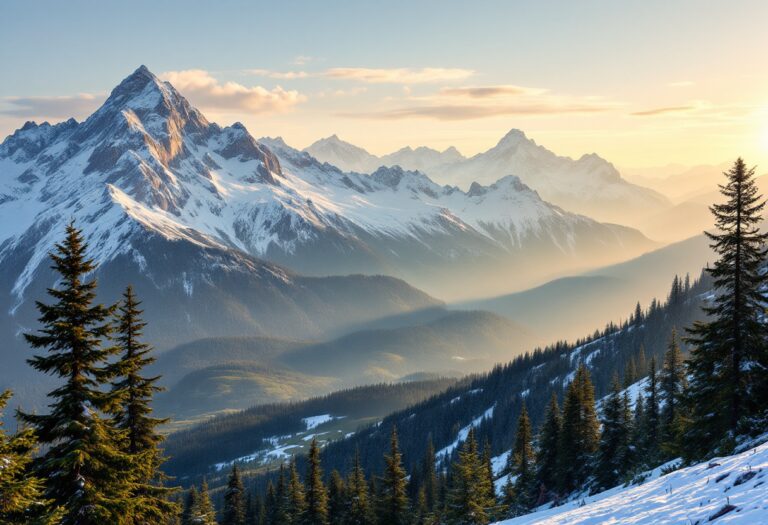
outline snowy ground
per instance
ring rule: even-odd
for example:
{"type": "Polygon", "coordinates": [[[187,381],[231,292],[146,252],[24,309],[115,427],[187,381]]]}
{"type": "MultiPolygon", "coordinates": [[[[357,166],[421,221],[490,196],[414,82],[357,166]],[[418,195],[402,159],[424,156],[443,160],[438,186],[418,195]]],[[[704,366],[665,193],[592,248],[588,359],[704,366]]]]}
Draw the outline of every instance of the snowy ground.
{"type": "Polygon", "coordinates": [[[559,507],[542,511],[498,523],[503,525],[544,524],[590,525],[607,524],[688,524],[692,525],[709,523],[751,525],[768,524],[768,442],[740,454],[712,460],[662,476],[660,470],[656,469],[644,484],[630,487],[618,487],[597,495],[574,501],[559,507]]]}

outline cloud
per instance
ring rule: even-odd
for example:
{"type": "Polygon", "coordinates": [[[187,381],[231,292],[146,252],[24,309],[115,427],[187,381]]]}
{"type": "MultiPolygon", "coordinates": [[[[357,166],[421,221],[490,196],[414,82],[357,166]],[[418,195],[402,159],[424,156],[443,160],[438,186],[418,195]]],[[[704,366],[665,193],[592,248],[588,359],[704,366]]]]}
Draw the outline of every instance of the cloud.
{"type": "Polygon", "coordinates": [[[170,82],[177,89],[190,99],[195,105],[214,111],[246,111],[252,113],[280,112],[285,111],[306,100],[306,96],[294,90],[286,90],[279,86],[270,90],[260,86],[247,87],[235,82],[229,82],[221,83],[206,70],[196,70],[171,71],[160,74],[161,78],[170,82]]]}
{"type": "Polygon", "coordinates": [[[280,72],[262,69],[250,69],[243,72],[252,75],[266,77],[270,78],[291,80],[296,79],[301,79],[309,77],[311,75],[304,71],[296,71],[280,72]]]}
{"type": "Polygon", "coordinates": [[[293,59],[292,64],[297,65],[305,65],[310,62],[314,60],[314,57],[305,55],[298,55],[293,59]]]}
{"type": "Polygon", "coordinates": [[[431,95],[416,97],[406,96],[400,103],[412,103],[396,108],[356,114],[346,113],[341,116],[356,118],[371,118],[389,120],[416,118],[429,118],[439,120],[466,120],[508,115],[528,116],[601,112],[614,109],[620,105],[604,100],[600,97],[580,96],[570,96],[553,93],[546,89],[509,85],[487,85],[443,88],[431,95]]]}
{"type": "Polygon", "coordinates": [[[413,84],[461,80],[468,78],[474,74],[473,70],[445,68],[423,68],[417,69],[409,68],[330,68],[323,75],[330,78],[354,80],[369,83],[380,83],[413,84]]]}
{"type": "Polygon", "coordinates": [[[101,94],[96,95],[85,93],[71,96],[9,97],[1,98],[0,102],[7,107],[0,109],[0,114],[30,119],[45,119],[58,120],[72,117],[81,118],[91,114],[103,101],[105,96],[101,94]]]}
{"type": "Polygon", "coordinates": [[[546,93],[547,90],[513,85],[495,85],[493,86],[460,87],[452,88],[444,88],[440,90],[441,95],[474,98],[484,98],[515,95],[540,95],[546,93]]]}
{"type": "Polygon", "coordinates": [[[696,109],[696,106],[672,106],[670,107],[663,107],[640,111],[631,113],[631,115],[636,116],[653,116],[684,112],[688,112],[696,109]]]}

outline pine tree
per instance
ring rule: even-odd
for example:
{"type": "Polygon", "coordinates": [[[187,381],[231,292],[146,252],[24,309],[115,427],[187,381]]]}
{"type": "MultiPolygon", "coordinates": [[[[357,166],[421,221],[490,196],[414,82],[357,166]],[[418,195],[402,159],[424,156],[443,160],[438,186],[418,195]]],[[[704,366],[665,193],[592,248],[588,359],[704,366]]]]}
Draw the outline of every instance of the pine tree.
{"type": "Polygon", "coordinates": [[[652,356],[650,361],[648,375],[648,382],[646,387],[645,416],[644,428],[645,432],[645,442],[644,447],[646,462],[649,465],[654,463],[658,456],[659,446],[659,434],[660,418],[659,397],[657,367],[655,356],[652,356]]]}
{"type": "Polygon", "coordinates": [[[410,522],[409,509],[409,504],[406,490],[407,476],[402,464],[402,455],[399,449],[397,429],[393,426],[390,442],[390,453],[385,456],[385,469],[381,483],[377,515],[378,520],[381,525],[404,525],[410,522]]]}
{"type": "Polygon", "coordinates": [[[159,448],[163,438],[156,428],[170,420],[151,417],[151,402],[154,394],[163,389],[156,386],[159,376],[148,378],[142,376],[140,372],[156,360],[149,355],[152,347],[140,340],[146,323],[141,318],[143,311],[139,309],[140,303],[136,298],[132,287],[128,286],[117,309],[115,342],[121,358],[110,367],[110,374],[117,378],[112,384],[114,426],[125,433],[125,439],[121,444],[121,449],[134,457],[135,488],[132,495],[135,523],[162,522],[178,511],[177,506],[168,500],[168,496],[174,489],[165,488],[159,485],[165,478],[159,468],[165,460],[159,448]]]}
{"type": "Polygon", "coordinates": [[[245,506],[245,525],[259,525],[259,508],[261,505],[261,500],[257,495],[255,498],[251,492],[247,492],[245,506]]]}
{"type": "Polygon", "coordinates": [[[634,449],[636,463],[642,463],[639,459],[644,457],[646,436],[646,421],[644,397],[642,392],[638,392],[635,402],[635,406],[633,418],[633,425],[632,442],[634,449]]]}
{"type": "Polygon", "coordinates": [[[195,525],[199,510],[199,494],[196,487],[193,485],[187,492],[181,517],[181,525],[195,525]]]}
{"type": "Polygon", "coordinates": [[[280,464],[277,486],[274,490],[274,504],[272,512],[271,521],[272,525],[291,525],[294,523],[292,517],[292,507],[290,497],[290,492],[286,478],[284,465],[280,464]]]}
{"type": "Polygon", "coordinates": [[[624,373],[623,383],[625,388],[627,388],[631,385],[637,381],[637,370],[634,358],[632,356],[627,363],[624,373]]]}
{"type": "Polygon", "coordinates": [[[685,391],[687,387],[687,381],[682,354],[679,347],[675,330],[673,328],[660,376],[660,396],[663,406],[661,413],[661,442],[662,452],[668,457],[680,452],[678,445],[682,437],[685,421],[680,407],[683,402],[685,391]]]}
{"type": "Polygon", "coordinates": [[[555,490],[559,484],[559,462],[561,441],[562,421],[556,394],[553,392],[550,400],[542,427],[539,435],[536,461],[537,469],[536,477],[540,492],[545,500],[550,499],[548,493],[555,490]]]}
{"type": "Polygon", "coordinates": [[[239,472],[236,463],[232,468],[224,495],[224,505],[222,515],[222,525],[245,525],[246,504],[243,484],[240,478],[239,472]]]}
{"type": "Polygon", "coordinates": [[[12,395],[10,391],[0,392],[0,522],[9,525],[52,522],[57,518],[56,513],[51,511],[42,499],[42,482],[30,472],[32,456],[38,446],[34,433],[31,429],[24,429],[12,435],[6,435],[2,424],[3,411],[12,395]]]}
{"type": "Polygon", "coordinates": [[[711,207],[718,233],[705,232],[719,258],[708,272],[713,279],[717,294],[712,305],[704,308],[710,319],[696,324],[690,331],[688,342],[693,346],[688,364],[691,379],[688,396],[692,422],[685,439],[689,446],[688,457],[700,457],[710,453],[728,436],[738,432],[737,426],[743,418],[748,419],[765,410],[764,400],[768,398],[768,345],[766,341],[766,325],[761,321],[765,311],[763,292],[768,277],[761,272],[766,253],[764,246],[768,238],[759,228],[765,203],[756,186],[753,169],[748,169],[740,157],[726,174],[727,184],[719,186],[726,202],[711,207]]]}
{"type": "Polygon", "coordinates": [[[610,393],[604,404],[602,422],[603,428],[601,436],[595,471],[595,488],[600,491],[616,486],[627,472],[627,459],[629,452],[631,434],[629,424],[628,404],[621,392],[618,377],[614,376],[610,393]]]}
{"type": "Polygon", "coordinates": [[[305,482],[306,484],[306,509],[304,523],[308,525],[326,525],[328,522],[328,495],[322,479],[322,472],[320,462],[319,448],[316,439],[313,439],[311,443],[308,458],[308,469],[305,482]]]}
{"type": "Polygon", "coordinates": [[[329,516],[329,521],[330,525],[343,525],[345,516],[345,506],[346,496],[344,482],[339,472],[334,469],[331,473],[328,486],[329,516]]]}
{"type": "Polygon", "coordinates": [[[479,525],[489,523],[493,511],[496,506],[496,500],[490,498],[487,486],[488,480],[486,467],[480,459],[474,428],[471,428],[459,454],[459,458],[452,468],[452,487],[448,495],[447,517],[449,523],[456,524],[479,525]]]}
{"type": "Polygon", "coordinates": [[[289,465],[289,469],[287,489],[287,494],[288,508],[287,513],[290,517],[292,523],[301,524],[305,519],[307,509],[307,505],[304,485],[301,482],[298,472],[295,459],[292,459],[289,465]]]}
{"type": "Polygon", "coordinates": [[[196,514],[192,522],[196,525],[217,525],[216,513],[209,494],[207,481],[203,479],[198,495],[196,514]]]}
{"type": "Polygon", "coordinates": [[[640,374],[644,374],[647,370],[648,367],[646,358],[645,347],[641,344],[639,348],[638,354],[638,358],[636,362],[636,369],[640,374]]]}
{"type": "Polygon", "coordinates": [[[264,504],[265,508],[265,520],[268,525],[275,525],[277,522],[277,512],[279,505],[277,491],[272,481],[273,480],[268,480],[264,504]]]}
{"type": "Polygon", "coordinates": [[[36,302],[43,327],[39,334],[25,334],[26,341],[34,348],[47,350],[47,355],[38,355],[27,361],[36,369],[60,379],[63,383],[49,394],[51,412],[47,414],[20,413],[21,420],[31,425],[41,443],[47,446],[45,453],[35,463],[35,474],[45,482],[44,497],[63,509],[62,524],[92,525],[107,523],[122,523],[131,518],[134,505],[132,494],[137,465],[131,456],[114,446],[123,440],[124,434],[113,427],[111,421],[101,416],[114,401],[113,396],[103,392],[100,387],[111,379],[107,359],[117,350],[102,345],[112,332],[109,321],[112,309],[96,303],[96,280],[84,280],[97,268],[92,260],[86,258],[87,247],[80,232],[71,223],[66,230],[66,238],[51,255],[54,270],[61,276],[59,287],[47,289],[55,303],[36,302]]]}
{"type": "Polygon", "coordinates": [[[516,477],[514,488],[515,497],[513,505],[509,510],[513,516],[524,514],[532,508],[536,501],[538,494],[536,494],[536,472],[534,451],[532,441],[532,428],[526,407],[523,405],[517,424],[517,430],[513,449],[510,458],[510,475],[516,477]]]}
{"type": "Polygon", "coordinates": [[[599,425],[595,411],[594,394],[594,389],[585,365],[581,363],[576,372],[573,380],[569,385],[566,395],[563,408],[561,440],[560,445],[560,471],[561,487],[566,493],[574,490],[582,486],[589,476],[593,457],[598,448],[599,440],[599,425]]]}
{"type": "Polygon", "coordinates": [[[422,475],[424,492],[427,508],[430,513],[434,511],[436,507],[438,498],[438,483],[436,465],[435,449],[430,435],[428,439],[426,453],[422,465],[422,475]]]}
{"type": "Polygon", "coordinates": [[[360,460],[359,450],[356,450],[353,466],[347,484],[348,510],[345,522],[349,525],[364,525],[371,522],[371,511],[368,484],[360,460]]]}

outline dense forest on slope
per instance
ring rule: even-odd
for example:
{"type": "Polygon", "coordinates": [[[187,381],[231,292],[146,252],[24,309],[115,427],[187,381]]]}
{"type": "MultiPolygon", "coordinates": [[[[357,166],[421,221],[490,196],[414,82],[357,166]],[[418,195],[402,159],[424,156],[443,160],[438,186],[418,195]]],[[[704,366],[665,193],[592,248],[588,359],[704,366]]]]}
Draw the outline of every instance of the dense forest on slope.
{"type": "MultiPolygon", "coordinates": [[[[611,324],[574,343],[558,342],[545,348],[538,348],[484,374],[469,377],[437,395],[391,414],[354,434],[328,444],[322,451],[322,460],[326,473],[336,469],[343,473],[349,470],[356,449],[360,451],[362,465],[367,472],[380,473],[383,467],[382,451],[386,449],[392,427],[397,426],[406,469],[414,466],[425,455],[428,438],[438,451],[438,460],[449,461],[457,451],[454,445],[461,430],[473,425],[479,442],[490,441],[495,455],[508,450],[514,441],[518,417],[524,402],[529,410],[534,428],[538,428],[546,405],[553,390],[560,399],[579,362],[588,363],[598,399],[608,393],[612,376],[615,372],[627,382],[635,381],[644,375],[645,365],[654,355],[660,361],[673,328],[681,330],[702,318],[701,307],[711,290],[711,280],[704,274],[694,282],[676,277],[664,302],[655,300],[644,310],[638,308],[621,324],[611,324]]],[[[166,450],[174,458],[167,464],[168,472],[189,481],[199,480],[205,474],[213,487],[222,481],[212,465],[224,459],[231,460],[250,452],[239,440],[246,435],[263,439],[299,428],[299,421],[268,426],[262,422],[262,412],[282,412],[280,404],[269,408],[260,407],[219,418],[170,437],[166,450]],[[209,445],[214,439],[217,445],[213,452],[209,445]]],[[[330,413],[343,413],[345,409],[328,403],[330,413]]],[[[266,477],[246,480],[261,487],[266,477]]],[[[314,412],[323,413],[319,405],[314,412]]]]}

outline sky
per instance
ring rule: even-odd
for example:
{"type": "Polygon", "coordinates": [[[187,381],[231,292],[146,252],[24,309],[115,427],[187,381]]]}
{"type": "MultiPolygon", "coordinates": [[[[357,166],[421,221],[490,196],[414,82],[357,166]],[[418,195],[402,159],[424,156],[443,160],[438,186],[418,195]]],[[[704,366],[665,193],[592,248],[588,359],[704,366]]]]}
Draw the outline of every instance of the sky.
{"type": "Polygon", "coordinates": [[[750,163],[768,169],[768,1],[653,0],[635,1],[387,1],[220,1],[134,0],[129,2],[6,0],[0,3],[0,136],[5,137],[28,120],[60,121],[71,116],[82,120],[104,100],[112,88],[141,64],[172,83],[211,120],[223,124],[241,121],[254,136],[282,136],[289,144],[300,148],[334,133],[379,155],[407,146],[456,147],[467,156],[490,148],[510,129],[517,128],[556,153],[577,157],[594,151],[621,167],[720,164],[741,155],[750,163]]]}

